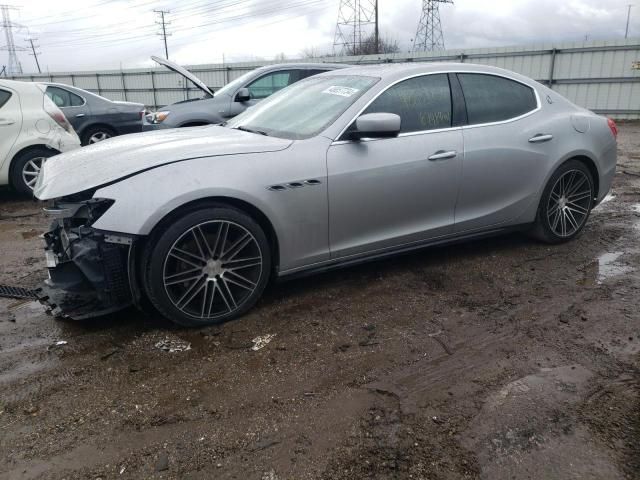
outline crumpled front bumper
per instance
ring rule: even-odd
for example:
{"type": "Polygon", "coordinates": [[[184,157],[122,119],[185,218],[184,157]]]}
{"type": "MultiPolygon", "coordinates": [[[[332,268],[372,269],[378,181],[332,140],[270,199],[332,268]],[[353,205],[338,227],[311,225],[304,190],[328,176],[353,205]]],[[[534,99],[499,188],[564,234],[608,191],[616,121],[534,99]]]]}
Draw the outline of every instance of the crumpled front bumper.
{"type": "Polygon", "coordinates": [[[133,238],[99,231],[89,226],[91,219],[81,217],[91,210],[91,202],[83,202],[79,204],[65,205],[62,208],[56,207],[59,216],[53,220],[50,231],[44,234],[45,248],[49,278],[44,282],[38,297],[51,314],[78,320],[109,314],[127,307],[134,303],[129,276],[129,261],[134,242],[133,238]]]}

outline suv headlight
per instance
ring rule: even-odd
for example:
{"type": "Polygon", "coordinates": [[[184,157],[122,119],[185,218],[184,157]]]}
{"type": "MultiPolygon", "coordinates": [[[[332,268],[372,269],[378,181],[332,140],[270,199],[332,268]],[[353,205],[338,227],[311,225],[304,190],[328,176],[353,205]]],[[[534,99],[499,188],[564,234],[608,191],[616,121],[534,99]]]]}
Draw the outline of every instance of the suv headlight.
{"type": "Polygon", "coordinates": [[[170,113],[170,111],[161,111],[159,112],[153,112],[146,115],[145,117],[148,123],[153,124],[159,124],[161,123],[167,118],[170,113]]]}

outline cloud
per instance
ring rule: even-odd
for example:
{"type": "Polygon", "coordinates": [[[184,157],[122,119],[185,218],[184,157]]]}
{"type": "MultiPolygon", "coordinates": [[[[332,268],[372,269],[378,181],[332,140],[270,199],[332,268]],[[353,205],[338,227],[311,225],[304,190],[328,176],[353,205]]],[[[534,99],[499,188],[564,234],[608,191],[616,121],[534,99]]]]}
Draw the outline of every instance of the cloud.
{"type": "MultiPolygon", "coordinates": [[[[52,71],[63,71],[137,67],[151,65],[149,55],[164,55],[161,38],[157,36],[155,7],[172,10],[168,17],[170,23],[169,51],[172,59],[185,64],[221,62],[223,53],[227,62],[273,57],[281,53],[292,59],[310,46],[321,52],[331,52],[339,0],[220,0],[213,5],[203,1],[173,0],[57,0],[55,14],[50,14],[50,0],[8,0],[23,7],[19,12],[13,12],[14,19],[29,28],[16,31],[16,43],[22,47],[29,36],[37,36],[41,52],[40,63],[52,71]]],[[[610,0],[605,3],[600,0],[494,0],[489,4],[475,0],[456,0],[454,5],[440,6],[446,48],[456,49],[570,41],[623,38],[628,0],[610,0]]],[[[409,50],[421,11],[420,0],[379,0],[381,33],[398,42],[403,50],[409,50]]],[[[25,51],[18,54],[25,71],[34,71],[36,62],[25,51]]],[[[640,5],[633,11],[631,33],[639,34],[640,5]]],[[[0,52],[0,65],[5,63],[4,52],[0,52]]]]}

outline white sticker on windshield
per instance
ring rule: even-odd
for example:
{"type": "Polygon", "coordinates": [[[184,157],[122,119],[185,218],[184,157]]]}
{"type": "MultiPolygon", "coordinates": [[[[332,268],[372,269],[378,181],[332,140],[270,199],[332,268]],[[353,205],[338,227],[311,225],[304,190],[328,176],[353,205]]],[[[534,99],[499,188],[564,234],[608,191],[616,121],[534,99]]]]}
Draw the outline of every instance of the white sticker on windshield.
{"type": "Polygon", "coordinates": [[[349,97],[353,95],[360,90],[349,87],[339,86],[330,86],[321,93],[326,93],[345,97],[349,97]]]}

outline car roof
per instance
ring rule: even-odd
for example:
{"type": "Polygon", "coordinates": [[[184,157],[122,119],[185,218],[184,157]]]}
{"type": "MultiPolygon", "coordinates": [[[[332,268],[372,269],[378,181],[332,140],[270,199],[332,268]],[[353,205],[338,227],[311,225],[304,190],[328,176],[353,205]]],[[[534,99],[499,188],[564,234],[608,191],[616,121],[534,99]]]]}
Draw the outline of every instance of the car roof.
{"type": "Polygon", "coordinates": [[[487,73],[494,74],[511,78],[530,84],[534,82],[529,78],[517,73],[496,67],[485,65],[469,63],[443,62],[421,62],[419,63],[407,62],[405,63],[395,63],[375,64],[352,66],[337,72],[326,72],[321,75],[356,75],[377,77],[391,81],[414,75],[443,72],[456,72],[487,73]]]}
{"type": "Polygon", "coordinates": [[[297,62],[293,63],[289,63],[271,64],[258,68],[263,70],[270,69],[314,69],[331,70],[342,69],[351,67],[351,65],[347,64],[330,63],[314,62],[297,62]]]}
{"type": "Polygon", "coordinates": [[[32,94],[36,91],[43,93],[35,82],[21,81],[12,80],[4,79],[0,79],[0,87],[4,86],[12,89],[20,93],[30,93],[32,94]]]}

